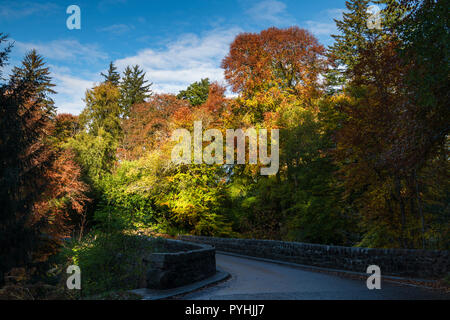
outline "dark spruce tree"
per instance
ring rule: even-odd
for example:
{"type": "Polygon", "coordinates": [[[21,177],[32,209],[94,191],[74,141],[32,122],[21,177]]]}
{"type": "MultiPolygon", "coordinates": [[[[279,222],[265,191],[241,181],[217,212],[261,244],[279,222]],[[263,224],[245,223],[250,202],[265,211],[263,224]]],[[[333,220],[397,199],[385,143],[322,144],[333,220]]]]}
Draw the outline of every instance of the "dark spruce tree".
{"type": "Polygon", "coordinates": [[[0,32],[0,47],[7,42],[6,47],[1,50],[0,51],[0,80],[4,80],[3,77],[3,69],[7,64],[8,56],[12,48],[12,43],[8,43],[8,35],[5,34],[0,32]]]}
{"type": "Polygon", "coordinates": [[[46,67],[42,57],[34,50],[32,50],[25,56],[21,67],[14,67],[12,73],[10,81],[12,85],[19,84],[25,81],[25,80],[33,86],[33,93],[39,99],[40,106],[43,106],[49,113],[52,117],[56,116],[56,110],[53,99],[48,95],[57,93],[51,88],[55,87],[52,81],[48,67],[46,67]]]}
{"type": "Polygon", "coordinates": [[[439,145],[445,148],[450,130],[450,110],[449,106],[450,94],[450,82],[448,81],[450,72],[450,52],[449,48],[450,40],[450,19],[448,13],[450,5],[449,1],[396,0],[400,3],[396,6],[387,0],[383,0],[391,5],[387,7],[393,11],[402,13],[397,7],[406,5],[410,10],[404,19],[400,20],[396,27],[400,37],[405,44],[402,51],[402,56],[406,64],[413,64],[414,68],[409,71],[406,77],[409,90],[416,93],[414,97],[419,108],[416,112],[421,119],[422,127],[429,127],[426,133],[421,132],[421,139],[429,152],[436,151],[439,145]]]}
{"type": "Polygon", "coordinates": [[[107,74],[101,73],[101,75],[105,78],[104,82],[106,83],[107,82],[111,83],[116,86],[119,86],[120,82],[120,75],[117,71],[117,67],[115,66],[113,62],[110,62],[109,68],[107,72],[107,74]]]}
{"type": "MultiPolygon", "coordinates": [[[[4,281],[4,274],[13,268],[27,266],[33,261],[34,254],[41,243],[42,238],[38,231],[40,227],[46,221],[37,221],[34,210],[35,203],[40,200],[48,182],[45,177],[44,173],[53,161],[53,154],[44,141],[48,134],[48,126],[54,113],[53,103],[48,95],[54,92],[49,73],[41,57],[34,50],[26,54],[21,67],[14,68],[9,82],[0,88],[0,205],[0,282],[4,281]]],[[[1,59],[3,65],[7,59],[7,55],[3,55],[1,59]]],[[[3,38],[2,43],[7,39],[3,38]]]]}
{"type": "Polygon", "coordinates": [[[351,0],[346,2],[346,10],[343,14],[341,20],[334,20],[340,33],[332,36],[335,40],[329,51],[330,58],[335,62],[336,66],[334,74],[335,80],[339,79],[338,83],[342,84],[344,78],[351,78],[351,74],[355,65],[359,64],[361,51],[367,48],[369,43],[378,38],[383,32],[375,28],[369,28],[368,23],[370,15],[368,11],[370,0],[351,0]],[[347,77],[337,75],[344,73],[347,77]]]}
{"type": "Polygon", "coordinates": [[[129,66],[125,69],[120,87],[121,91],[121,99],[120,103],[123,110],[123,117],[128,117],[130,109],[134,104],[143,103],[146,98],[150,97],[152,93],[150,88],[153,84],[148,82],[145,78],[146,73],[137,65],[131,67],[129,66]]]}

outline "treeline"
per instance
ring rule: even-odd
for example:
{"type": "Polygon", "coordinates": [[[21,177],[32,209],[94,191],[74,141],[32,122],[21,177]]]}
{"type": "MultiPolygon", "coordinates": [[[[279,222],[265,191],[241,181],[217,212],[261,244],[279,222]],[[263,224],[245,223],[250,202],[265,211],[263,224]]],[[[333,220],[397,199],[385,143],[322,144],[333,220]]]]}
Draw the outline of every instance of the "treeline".
{"type": "MultiPolygon", "coordinates": [[[[237,98],[226,98],[226,87],[205,79],[192,84],[177,95],[153,93],[140,66],[129,66],[121,76],[112,62],[102,82],[86,92],[85,107],[80,115],[58,114],[50,97],[53,91],[50,74],[41,57],[34,51],[27,54],[21,67],[14,68],[9,80],[1,86],[0,144],[1,172],[0,206],[2,211],[0,227],[1,249],[0,269],[5,272],[14,267],[42,259],[56,250],[65,236],[81,236],[87,227],[106,232],[125,230],[149,230],[156,233],[246,237],[354,246],[449,249],[450,214],[448,72],[448,1],[385,0],[376,2],[385,6],[381,13],[381,28],[368,28],[368,0],[348,1],[342,20],[336,22],[340,33],[329,48],[323,47],[309,31],[294,27],[284,29],[270,28],[259,33],[243,33],[237,36],[222,63],[226,80],[237,98]],[[278,128],[280,132],[280,171],[274,176],[260,176],[260,165],[174,165],[171,161],[172,148],[171,133],[178,128],[193,130],[193,121],[202,121],[204,130],[212,128],[221,130],[243,128],[278,128]]],[[[7,45],[0,54],[0,68],[4,67],[11,47],[2,33],[0,43],[7,45]]]]}

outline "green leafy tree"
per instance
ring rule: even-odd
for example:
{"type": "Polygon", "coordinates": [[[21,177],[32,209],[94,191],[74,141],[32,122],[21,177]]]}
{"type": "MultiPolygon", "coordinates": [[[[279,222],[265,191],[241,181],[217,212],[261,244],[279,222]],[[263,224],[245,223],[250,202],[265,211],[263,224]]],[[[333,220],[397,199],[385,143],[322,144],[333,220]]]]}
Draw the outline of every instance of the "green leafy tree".
{"type": "Polygon", "coordinates": [[[123,161],[113,174],[105,177],[102,182],[102,197],[99,205],[95,213],[94,218],[100,229],[105,230],[127,230],[141,228],[155,227],[160,228],[164,221],[160,210],[156,209],[154,197],[158,195],[158,183],[162,182],[163,178],[160,168],[161,163],[150,157],[135,161],[123,161]],[[153,188],[152,192],[148,192],[148,188],[153,188]]]}
{"type": "Polygon", "coordinates": [[[86,106],[79,117],[80,125],[86,129],[88,133],[94,136],[98,136],[100,128],[109,133],[113,139],[119,139],[122,133],[120,122],[123,111],[120,105],[120,93],[119,88],[111,83],[107,82],[99,85],[92,89],[87,91],[85,99],[86,106]]]}
{"type": "Polygon", "coordinates": [[[77,162],[81,165],[82,168],[84,181],[91,186],[94,193],[91,197],[94,198],[94,205],[101,196],[101,180],[113,171],[116,160],[117,149],[123,136],[121,121],[122,110],[119,103],[120,97],[120,93],[119,88],[111,83],[103,83],[92,89],[87,91],[85,100],[86,106],[79,117],[79,124],[83,130],[73,138],[69,139],[67,146],[75,152],[77,162]]]}
{"type": "Polygon", "coordinates": [[[414,92],[414,102],[417,107],[414,111],[416,115],[417,126],[424,129],[418,131],[417,148],[413,153],[423,155],[422,159],[426,159],[429,153],[431,157],[440,147],[445,145],[449,130],[450,109],[448,103],[450,96],[450,87],[448,79],[450,73],[449,58],[449,46],[450,40],[448,11],[449,7],[448,1],[432,1],[402,0],[400,1],[390,1],[387,9],[391,12],[399,12],[399,8],[409,8],[403,19],[399,18],[393,28],[398,34],[404,45],[399,53],[406,65],[414,65],[408,71],[406,77],[406,84],[409,90],[414,92]]]}
{"type": "Polygon", "coordinates": [[[448,202],[448,179],[448,148],[449,124],[450,112],[448,106],[450,88],[447,80],[449,75],[449,48],[450,38],[449,31],[448,1],[430,1],[408,0],[389,1],[383,0],[387,5],[386,10],[397,18],[392,28],[397,33],[403,44],[399,50],[399,54],[407,71],[405,77],[405,91],[412,93],[409,97],[412,106],[409,117],[404,117],[403,127],[409,128],[397,145],[394,152],[401,154],[408,159],[405,163],[410,172],[412,188],[417,205],[413,210],[421,219],[421,229],[422,247],[448,248],[450,244],[448,233],[449,218],[448,211],[440,204],[448,202]],[[437,197],[438,192],[431,190],[441,189],[441,196],[437,197]],[[432,171],[435,178],[427,179],[432,171]],[[446,237],[448,241],[435,241],[446,237]],[[429,202],[434,202],[436,206],[430,206],[429,202]]]}
{"type": "Polygon", "coordinates": [[[223,209],[225,179],[224,181],[222,168],[218,166],[198,165],[190,166],[180,166],[176,168],[167,175],[163,188],[163,192],[158,195],[156,199],[157,204],[170,212],[170,224],[182,232],[202,236],[233,236],[230,224],[223,209]]]}
{"type": "Polygon", "coordinates": [[[188,100],[192,106],[198,106],[206,102],[208,98],[209,90],[211,84],[208,78],[205,78],[198,82],[195,82],[188,86],[188,88],[179,92],[177,96],[178,99],[188,100]]]}
{"type": "Polygon", "coordinates": [[[82,132],[69,139],[65,146],[74,151],[76,160],[81,166],[83,170],[83,180],[87,182],[93,187],[94,191],[99,191],[101,188],[101,182],[103,178],[112,172],[116,158],[115,155],[117,147],[117,143],[110,134],[101,127],[95,136],[84,132],[82,132]]]}

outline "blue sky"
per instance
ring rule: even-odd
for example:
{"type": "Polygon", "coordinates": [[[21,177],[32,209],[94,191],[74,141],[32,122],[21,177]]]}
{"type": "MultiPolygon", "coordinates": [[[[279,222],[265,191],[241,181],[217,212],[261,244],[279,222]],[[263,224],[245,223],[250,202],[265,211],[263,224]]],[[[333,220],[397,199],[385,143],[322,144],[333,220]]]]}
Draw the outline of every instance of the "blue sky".
{"type": "Polygon", "coordinates": [[[106,0],[94,1],[82,0],[60,1],[10,1],[0,0],[0,31],[8,34],[16,43],[11,55],[9,68],[19,63],[27,50],[35,48],[44,56],[51,70],[58,94],[53,97],[60,112],[80,113],[84,106],[83,97],[86,90],[102,80],[100,73],[105,71],[110,61],[114,61],[121,71],[128,65],[138,64],[146,71],[148,79],[153,82],[153,92],[176,93],[191,83],[207,77],[225,84],[220,64],[235,36],[241,32],[258,32],[271,26],[282,27],[296,25],[309,30],[326,46],[332,43],[331,34],[336,33],[334,18],[339,18],[345,6],[344,0],[202,0],[183,1],[179,0],[106,0]],[[67,7],[73,4],[81,8],[81,30],[67,30],[66,21],[69,16],[66,12],[67,7]]]}

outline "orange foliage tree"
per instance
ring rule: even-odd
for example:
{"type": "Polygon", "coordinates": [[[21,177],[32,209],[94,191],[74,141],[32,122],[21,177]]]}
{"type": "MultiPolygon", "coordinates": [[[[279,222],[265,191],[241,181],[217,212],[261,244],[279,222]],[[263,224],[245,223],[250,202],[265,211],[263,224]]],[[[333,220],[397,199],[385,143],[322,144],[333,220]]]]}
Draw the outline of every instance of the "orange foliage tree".
{"type": "MultiPolygon", "coordinates": [[[[34,205],[35,211],[33,219],[40,227],[40,232],[49,236],[52,243],[58,245],[62,239],[71,236],[76,222],[80,223],[80,235],[84,229],[85,215],[85,205],[90,199],[85,195],[89,190],[88,186],[81,180],[81,169],[78,164],[74,161],[74,154],[69,150],[60,150],[57,156],[50,167],[45,171],[44,175],[48,181],[46,189],[41,200],[34,205]]],[[[52,251],[47,253],[53,253],[52,251]]]]}
{"type": "Polygon", "coordinates": [[[316,82],[320,73],[324,70],[326,60],[324,57],[325,49],[309,31],[295,27],[280,29],[273,27],[258,33],[243,33],[237,36],[231,45],[229,54],[223,59],[222,66],[225,70],[225,78],[232,87],[232,91],[241,93],[245,96],[250,96],[254,93],[275,86],[291,89],[298,92],[316,82]]]}
{"type": "Polygon", "coordinates": [[[129,160],[139,158],[145,151],[150,149],[170,137],[169,119],[178,111],[185,108],[189,108],[190,105],[188,101],[177,99],[176,96],[169,94],[155,94],[150,98],[148,102],[133,105],[130,110],[130,114],[128,118],[123,121],[122,126],[125,134],[120,152],[121,158],[129,160]]]}

